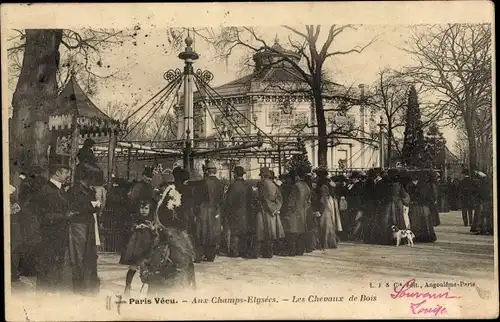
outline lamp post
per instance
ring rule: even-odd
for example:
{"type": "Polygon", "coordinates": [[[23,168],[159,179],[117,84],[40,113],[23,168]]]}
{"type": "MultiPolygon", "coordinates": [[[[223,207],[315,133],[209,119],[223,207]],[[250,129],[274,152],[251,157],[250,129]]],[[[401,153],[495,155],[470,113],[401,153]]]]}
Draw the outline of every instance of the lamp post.
{"type": "Polygon", "coordinates": [[[184,122],[185,138],[183,156],[184,169],[188,171],[191,169],[191,151],[193,144],[193,105],[193,85],[194,81],[193,76],[193,62],[199,58],[197,53],[192,49],[193,39],[188,35],[185,40],[186,47],[184,52],[181,52],[178,56],[179,59],[184,60],[185,64],[184,69],[184,122]]]}
{"type": "Polygon", "coordinates": [[[380,168],[383,169],[385,168],[385,149],[384,130],[387,125],[388,124],[385,124],[382,116],[380,116],[380,121],[377,125],[379,128],[379,155],[380,161],[379,159],[380,168]]]}

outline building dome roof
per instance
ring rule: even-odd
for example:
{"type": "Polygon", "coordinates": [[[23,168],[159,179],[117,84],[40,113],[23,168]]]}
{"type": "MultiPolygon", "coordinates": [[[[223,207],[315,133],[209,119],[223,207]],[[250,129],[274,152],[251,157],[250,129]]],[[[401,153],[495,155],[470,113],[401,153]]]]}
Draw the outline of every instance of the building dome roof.
{"type": "Polygon", "coordinates": [[[256,53],[253,56],[253,60],[256,62],[261,61],[265,59],[275,58],[279,58],[285,56],[289,58],[298,63],[300,60],[300,55],[292,51],[284,49],[279,42],[279,39],[276,37],[272,46],[256,53]]]}

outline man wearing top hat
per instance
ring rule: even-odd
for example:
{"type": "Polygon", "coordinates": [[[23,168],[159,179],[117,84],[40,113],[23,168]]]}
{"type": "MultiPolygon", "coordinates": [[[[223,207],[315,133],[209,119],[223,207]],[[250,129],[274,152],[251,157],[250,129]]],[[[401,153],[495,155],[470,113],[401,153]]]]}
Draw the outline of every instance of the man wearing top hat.
{"type": "Polygon", "coordinates": [[[229,185],[227,193],[225,208],[225,216],[228,221],[231,234],[230,243],[230,257],[246,257],[249,244],[248,214],[249,210],[249,203],[251,199],[251,187],[244,179],[245,169],[240,166],[236,166],[233,171],[234,172],[235,180],[229,185]]]}
{"type": "Polygon", "coordinates": [[[259,205],[256,211],[255,234],[253,244],[252,258],[256,258],[260,255],[265,258],[272,258],[273,254],[273,245],[274,241],[284,238],[285,236],[279,214],[283,202],[281,193],[277,185],[272,181],[270,169],[264,166],[260,171],[261,181],[257,184],[258,201],[259,205]]]}
{"type": "Polygon", "coordinates": [[[358,239],[360,236],[362,226],[361,225],[361,219],[363,210],[364,192],[364,184],[361,180],[362,176],[360,172],[354,170],[351,175],[351,181],[347,188],[347,194],[346,196],[348,208],[347,224],[348,232],[348,239],[358,239]]]}
{"type": "Polygon", "coordinates": [[[68,182],[71,177],[71,171],[68,166],[61,164],[55,164],[50,166],[49,173],[50,178],[41,188],[36,194],[31,201],[32,205],[32,209],[36,210],[40,222],[41,242],[37,273],[37,289],[43,291],[52,293],[64,289],[70,291],[72,287],[71,267],[68,254],[68,234],[67,230],[69,221],[76,213],[70,210],[67,193],[62,186],[68,182]]]}
{"type": "Polygon", "coordinates": [[[222,182],[216,176],[216,168],[214,162],[208,162],[205,167],[206,175],[199,185],[195,190],[196,195],[195,205],[199,210],[197,224],[197,259],[203,257],[208,261],[214,261],[220,241],[221,235],[221,212],[223,204],[223,200],[224,190],[222,182]]]}

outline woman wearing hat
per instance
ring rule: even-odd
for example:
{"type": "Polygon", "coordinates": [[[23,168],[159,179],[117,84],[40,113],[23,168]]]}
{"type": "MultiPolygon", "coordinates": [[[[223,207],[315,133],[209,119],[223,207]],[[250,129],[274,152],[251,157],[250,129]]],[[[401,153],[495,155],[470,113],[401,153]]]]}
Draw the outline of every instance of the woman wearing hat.
{"type": "Polygon", "coordinates": [[[399,229],[406,229],[404,218],[404,205],[408,206],[410,201],[410,197],[400,182],[398,169],[390,169],[387,175],[387,179],[382,179],[381,185],[379,191],[380,195],[376,198],[380,200],[380,211],[377,217],[376,224],[374,231],[374,243],[384,245],[389,245],[393,243],[392,226],[395,226],[399,229]]]}
{"type": "Polygon", "coordinates": [[[340,220],[339,215],[339,209],[337,201],[331,196],[330,191],[328,173],[325,169],[319,169],[316,171],[318,178],[316,189],[317,206],[316,210],[321,215],[320,219],[319,234],[319,240],[322,249],[333,248],[337,248],[338,241],[337,232],[337,221],[340,220]]]}
{"type": "Polygon", "coordinates": [[[477,171],[474,173],[475,191],[474,202],[475,204],[473,222],[470,231],[476,234],[493,234],[493,205],[492,184],[488,177],[482,172],[477,171]]]}
{"type": "Polygon", "coordinates": [[[434,229],[429,207],[432,200],[431,196],[432,191],[430,186],[419,179],[418,173],[414,173],[410,175],[411,181],[408,183],[407,190],[410,197],[409,213],[411,228],[412,231],[415,235],[415,241],[422,242],[432,242],[436,241],[436,235],[434,229]]]}

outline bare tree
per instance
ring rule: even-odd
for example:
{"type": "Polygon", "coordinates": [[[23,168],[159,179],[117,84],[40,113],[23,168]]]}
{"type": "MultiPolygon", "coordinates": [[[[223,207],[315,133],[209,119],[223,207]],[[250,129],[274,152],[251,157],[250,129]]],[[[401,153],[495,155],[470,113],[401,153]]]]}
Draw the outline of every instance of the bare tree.
{"type": "MultiPolygon", "coordinates": [[[[414,29],[409,41],[411,48],[406,50],[413,55],[418,64],[407,69],[417,82],[432,90],[439,99],[437,106],[439,114],[445,116],[456,126],[463,122],[467,136],[469,151],[469,165],[472,170],[478,166],[478,152],[476,127],[478,115],[477,111],[484,110],[487,115],[491,113],[492,98],[491,47],[491,24],[447,24],[445,25],[421,26],[414,29]]],[[[480,131],[488,129],[483,123],[480,131]]]]}
{"type": "MultiPolygon", "coordinates": [[[[85,28],[78,30],[70,30],[66,29],[62,30],[62,37],[60,45],[59,66],[56,74],[58,89],[61,90],[66,84],[73,73],[89,97],[95,95],[98,90],[98,84],[101,85],[111,79],[126,79],[126,72],[112,67],[112,63],[108,62],[103,58],[105,53],[109,53],[112,49],[122,45],[127,41],[134,42],[141,28],[136,25],[133,29],[127,30],[101,29],[93,29],[85,28]]],[[[8,38],[9,80],[10,86],[14,86],[20,73],[22,65],[22,59],[26,45],[26,30],[22,30],[14,29],[15,36],[8,38]]]]}
{"type": "Polygon", "coordinates": [[[376,40],[374,39],[365,45],[343,50],[335,47],[335,41],[338,36],[348,30],[357,30],[354,25],[335,25],[329,26],[324,43],[321,46],[318,42],[323,26],[306,25],[304,31],[288,26],[282,26],[294,36],[289,38],[289,44],[297,55],[301,58],[299,62],[293,59],[278,48],[270,45],[251,27],[232,27],[222,28],[220,32],[216,34],[212,32],[205,36],[209,42],[213,44],[220,58],[228,59],[236,48],[241,48],[256,52],[269,51],[279,55],[282,61],[286,62],[298,77],[303,85],[304,90],[308,92],[312,100],[318,136],[318,164],[327,167],[328,132],[324,104],[324,99],[340,99],[353,100],[343,93],[325,92],[325,63],[329,58],[356,53],[360,53],[376,40]]]}
{"type": "Polygon", "coordinates": [[[55,101],[60,90],[67,82],[71,74],[76,74],[89,94],[95,93],[97,89],[97,80],[104,80],[110,77],[118,77],[116,73],[100,74],[95,67],[109,67],[102,62],[102,53],[136,36],[139,28],[123,31],[83,29],[78,31],[57,29],[48,29],[12,30],[16,34],[8,39],[9,45],[8,49],[10,86],[16,85],[12,102],[12,117],[9,128],[10,142],[10,155],[12,160],[11,175],[22,169],[28,169],[35,164],[47,169],[47,149],[50,142],[48,124],[48,118],[56,106],[55,101]]]}
{"type": "Polygon", "coordinates": [[[400,75],[398,72],[388,69],[383,69],[378,74],[378,78],[367,95],[366,101],[366,105],[370,108],[382,114],[387,124],[387,134],[388,138],[387,145],[387,159],[392,163],[392,157],[393,147],[395,147],[399,155],[401,155],[400,147],[396,144],[398,132],[405,127],[405,118],[407,103],[407,96],[409,85],[400,75]]]}

